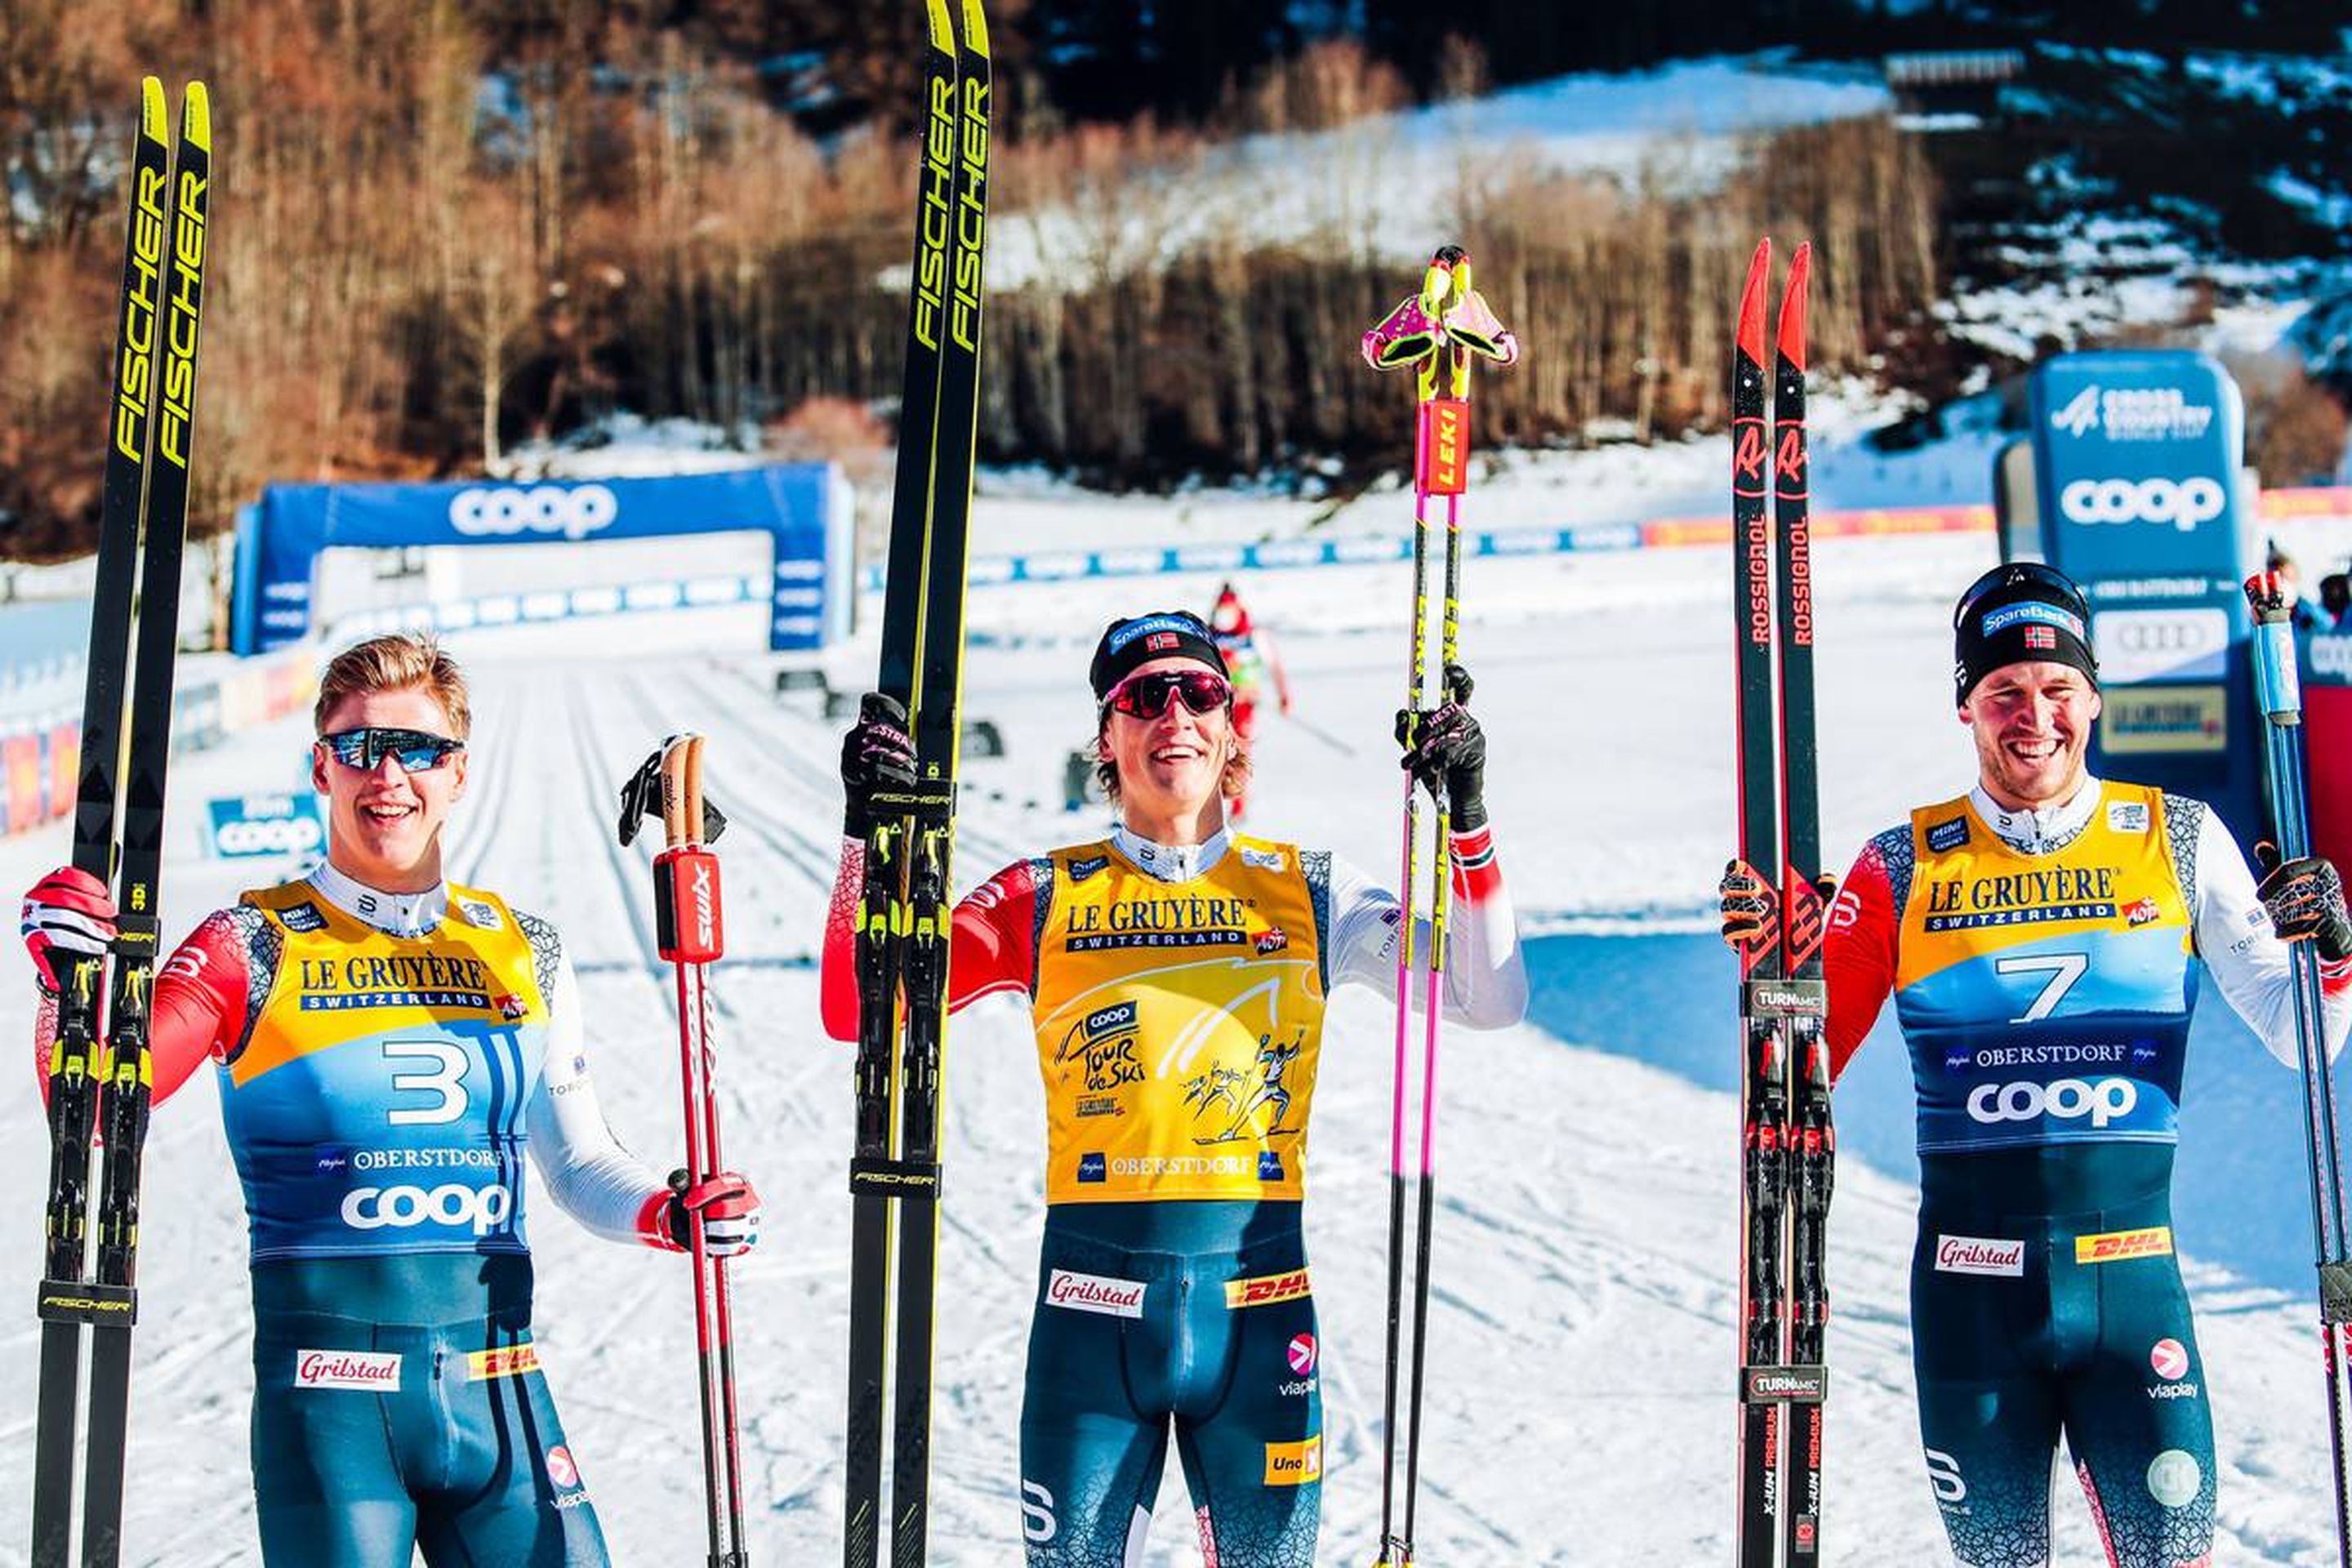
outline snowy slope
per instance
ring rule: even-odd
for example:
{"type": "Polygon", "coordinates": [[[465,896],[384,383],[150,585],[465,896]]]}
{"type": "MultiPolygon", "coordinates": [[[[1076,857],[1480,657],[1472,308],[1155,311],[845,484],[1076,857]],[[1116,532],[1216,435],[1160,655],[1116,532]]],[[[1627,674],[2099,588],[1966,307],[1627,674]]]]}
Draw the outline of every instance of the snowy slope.
{"type": "MultiPolygon", "coordinates": [[[[1652,984],[1642,936],[1692,925],[1719,865],[1730,816],[1722,562],[1709,552],[1471,566],[1465,643],[1494,740],[1493,802],[1509,879],[1532,931],[1619,931],[1538,982],[1571,987],[1552,1025],[1453,1039],[1447,1062],[1423,1549],[1433,1563],[1683,1565],[1722,1559],[1729,1505],[1733,1138],[1729,962],[1719,972],[1721,1075],[1714,1088],[1630,1058],[1641,1031],[1612,1023],[1652,984]]],[[[838,1537],[847,1230],[848,1058],[816,1035],[810,969],[837,835],[836,730],[805,700],[772,698],[754,610],[478,635],[461,644],[478,686],[479,765],[451,864],[558,920],[582,968],[602,1093],[623,1138],[657,1161],[677,1146],[668,985],[652,965],[642,858],[609,847],[614,787],[664,731],[691,725],[713,735],[711,791],[736,819],[725,843],[733,947],[719,978],[730,1151],[772,1195],[769,1243],[738,1278],[756,1561],[830,1552],[838,1537]]],[[[952,1035],[936,1446],[937,1562],[996,1568],[1018,1561],[1017,1405],[1040,1210],[1041,1093],[1022,1010],[999,1001],[964,1014],[952,1035]]],[[[245,1454],[247,1363],[241,1213],[208,1082],[162,1111],[152,1144],[129,1562],[185,1565],[255,1562],[245,1454]]],[[[670,1563],[700,1552],[689,1302],[677,1260],[596,1242],[540,1200],[541,1339],[572,1440],[622,1564],[670,1563]]],[[[1988,542],[1949,539],[1828,545],[1821,557],[1826,835],[1833,861],[1915,799],[1964,782],[1969,757],[1944,698],[1944,602],[1988,542]]],[[[1402,570],[1276,574],[1244,585],[1284,642],[1307,729],[1273,722],[1261,745],[1260,831],[1310,837],[1375,870],[1392,865],[1397,778],[1384,737],[1402,673],[1402,570]]],[[[1377,1521],[1389,1016],[1370,996],[1343,993],[1331,1015],[1308,1227],[1326,1326],[1326,1562],[1362,1561],[1377,1521]]],[[[1828,1561],[1854,1565],[1936,1562],[1940,1531],[1914,1448],[1903,1289],[1913,1195],[1901,1181],[1848,1161],[1834,1216],[1828,1561]]],[[[2191,1263],[2224,1452],[2221,1563],[2320,1563],[2325,1528],[2319,1387],[2301,1300],[2191,1263]]],[[[1089,733],[1082,652],[1121,590],[1073,585],[976,594],[970,703],[1004,730],[1008,756],[972,763],[957,879],[967,886],[1014,855],[1092,830],[1057,807],[1061,753],[1089,733]]],[[[182,761],[165,924],[177,932],[244,879],[195,852],[202,797],[292,783],[305,733],[292,723],[182,761]]],[[[0,1188],[21,1194],[22,1265],[44,1159],[37,1114],[23,1085],[0,1100],[0,1188]]],[[[1171,1473],[1149,1561],[1194,1562],[1180,1479],[1171,1473]]],[[[0,1327],[0,1380],[30,1381],[37,1335],[23,1315],[0,1327]]],[[[0,845],[0,886],[63,856],[56,833],[0,845]]],[[[30,1410],[0,1415],[0,1477],[29,1473],[30,1410]]],[[[0,1563],[26,1536],[22,1479],[0,1487],[0,1563]]],[[[2065,1488],[2063,1562],[2094,1561],[2081,1507],[2065,1488]]],[[[835,661],[845,687],[870,669],[870,649],[835,661]]],[[[8,984],[30,994],[20,955],[5,944],[8,984]]],[[[1213,584],[1151,587],[1198,603],[1213,584]]],[[[2299,1205],[2292,1189],[2241,1202],[2299,1205]]]]}

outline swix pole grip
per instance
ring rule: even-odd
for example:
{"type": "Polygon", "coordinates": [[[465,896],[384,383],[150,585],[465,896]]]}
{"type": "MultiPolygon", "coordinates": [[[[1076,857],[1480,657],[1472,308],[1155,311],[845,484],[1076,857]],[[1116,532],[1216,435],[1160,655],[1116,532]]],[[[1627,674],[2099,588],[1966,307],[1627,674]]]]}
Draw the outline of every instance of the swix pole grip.
{"type": "Polygon", "coordinates": [[[713,853],[696,845],[662,851],[654,860],[656,937],[660,958],[672,963],[699,963],[716,961],[723,952],[722,907],[719,862],[713,853]]]}

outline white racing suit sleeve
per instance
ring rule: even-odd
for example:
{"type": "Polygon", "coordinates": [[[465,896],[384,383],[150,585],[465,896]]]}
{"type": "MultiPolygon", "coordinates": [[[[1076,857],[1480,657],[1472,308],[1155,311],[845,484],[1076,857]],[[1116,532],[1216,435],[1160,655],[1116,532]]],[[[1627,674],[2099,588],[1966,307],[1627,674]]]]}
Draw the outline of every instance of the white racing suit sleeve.
{"type": "MultiPolygon", "coordinates": [[[[1490,829],[1453,836],[1455,867],[1444,981],[1445,1018],[1474,1029],[1493,1029],[1515,1025],[1526,1016],[1528,988],[1514,910],[1495,860],[1490,829]]],[[[1331,858],[1328,974],[1332,987],[1350,983],[1367,986],[1393,1000],[1397,986],[1398,945],[1402,916],[1397,895],[1335,857],[1331,858]]],[[[1426,919],[1414,921],[1415,973],[1419,956],[1429,952],[1430,928],[1426,919]]]]}
{"type": "MultiPolygon", "coordinates": [[[[2288,945],[2275,936],[2247,862],[2226,826],[2200,803],[2189,803],[2198,824],[2191,892],[2198,953],[2229,1003],[2275,1057],[2291,1068],[2299,1067],[2288,945]]],[[[2330,1060],[2342,1050],[2352,1026],[2352,988],[2331,981],[2323,989],[2323,1033],[2330,1060]]]]}
{"type": "Polygon", "coordinates": [[[556,1204],[590,1231],[612,1240],[645,1243],[647,1239],[642,1227],[647,1209],[668,1190],[660,1178],[620,1143],[604,1118],[588,1069],[577,978],[568,955],[558,958],[550,995],[548,1037],[541,1080],[525,1113],[530,1155],[556,1204]]]}

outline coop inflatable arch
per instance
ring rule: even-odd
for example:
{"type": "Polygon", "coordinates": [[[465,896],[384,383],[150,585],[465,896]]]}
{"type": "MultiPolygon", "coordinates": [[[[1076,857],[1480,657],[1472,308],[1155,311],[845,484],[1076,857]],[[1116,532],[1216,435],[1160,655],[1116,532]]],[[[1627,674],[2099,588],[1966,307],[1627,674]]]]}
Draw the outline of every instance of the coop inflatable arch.
{"type": "Polygon", "coordinates": [[[326,549],[552,542],[744,531],[765,531],[773,545],[769,646],[778,651],[816,648],[846,632],[852,584],[852,499],[847,483],[835,464],[803,464],[654,478],[515,482],[490,480],[425,484],[272,485],[240,518],[236,544],[231,647],[240,655],[262,653],[310,635],[316,557],[326,549]]]}

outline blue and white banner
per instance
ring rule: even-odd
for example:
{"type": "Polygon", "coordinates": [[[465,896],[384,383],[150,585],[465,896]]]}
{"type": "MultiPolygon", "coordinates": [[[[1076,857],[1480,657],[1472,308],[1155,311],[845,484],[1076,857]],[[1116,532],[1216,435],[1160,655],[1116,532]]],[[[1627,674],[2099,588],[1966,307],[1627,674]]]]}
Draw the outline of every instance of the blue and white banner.
{"type": "Polygon", "coordinates": [[[393,548],[494,543],[570,542],[738,531],[765,531],[773,541],[770,647],[778,650],[815,648],[848,631],[852,521],[847,487],[834,465],[808,464],[652,478],[508,484],[489,483],[273,486],[239,519],[232,646],[244,655],[297,641],[312,630],[311,583],[317,554],[330,547],[393,548]]]}
{"type": "MultiPolygon", "coordinates": [[[[972,559],[968,569],[971,584],[993,586],[1192,573],[1210,574],[1393,563],[1410,558],[1411,535],[1359,534],[1330,538],[1066,551],[972,559]]],[[[1465,553],[1475,556],[1512,556],[1637,550],[1644,546],[1643,525],[1630,523],[1572,527],[1464,531],[1465,553]]],[[[876,563],[864,569],[859,581],[867,592],[882,590],[885,568],[876,563]]]]}
{"type": "Polygon", "coordinates": [[[2241,585],[2253,563],[2250,510],[2242,494],[2243,401],[2227,372],[2205,355],[2181,351],[2103,351],[2057,355],[2036,366],[2029,385],[2043,555],[2082,585],[2092,607],[2092,647],[2099,663],[2105,709],[2093,741],[2093,769],[2206,799],[2249,844],[2261,826],[2260,762],[2246,651],[2251,625],[2241,585]]]}
{"type": "Polygon", "coordinates": [[[215,797],[208,803],[213,852],[221,858],[312,856],[323,853],[326,840],[325,828],[316,795],[308,793],[215,797]]]}

